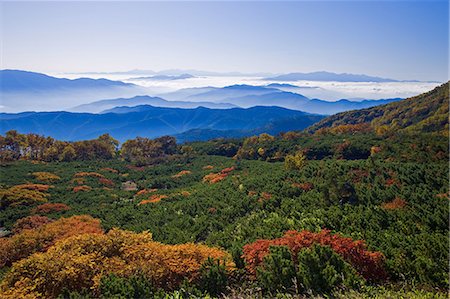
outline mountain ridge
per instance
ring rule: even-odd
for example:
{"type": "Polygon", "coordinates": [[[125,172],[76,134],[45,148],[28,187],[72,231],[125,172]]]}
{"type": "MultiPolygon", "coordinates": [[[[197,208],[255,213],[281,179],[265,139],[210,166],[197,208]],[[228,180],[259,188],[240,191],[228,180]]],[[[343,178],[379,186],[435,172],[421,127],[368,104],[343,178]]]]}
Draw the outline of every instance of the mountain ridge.
{"type": "Polygon", "coordinates": [[[293,120],[289,126],[288,130],[301,130],[323,118],[323,116],[277,107],[254,107],[246,109],[241,108],[219,109],[212,109],[201,107],[189,109],[146,106],[142,111],[123,113],[106,113],[102,114],[63,112],[26,112],[18,114],[0,113],[0,119],[1,123],[0,134],[4,134],[8,130],[14,129],[20,132],[35,133],[54,137],[59,139],[72,141],[92,138],[107,133],[122,141],[139,136],[152,138],[164,135],[175,135],[193,129],[234,130],[252,130],[266,126],[270,123],[283,120],[293,120]]]}
{"type": "Polygon", "coordinates": [[[320,129],[334,127],[341,125],[349,125],[367,123],[380,131],[428,132],[448,134],[449,122],[449,109],[448,105],[449,99],[449,81],[439,86],[428,92],[396,102],[370,108],[339,113],[326,118],[306,129],[308,132],[314,132],[320,129]]]}

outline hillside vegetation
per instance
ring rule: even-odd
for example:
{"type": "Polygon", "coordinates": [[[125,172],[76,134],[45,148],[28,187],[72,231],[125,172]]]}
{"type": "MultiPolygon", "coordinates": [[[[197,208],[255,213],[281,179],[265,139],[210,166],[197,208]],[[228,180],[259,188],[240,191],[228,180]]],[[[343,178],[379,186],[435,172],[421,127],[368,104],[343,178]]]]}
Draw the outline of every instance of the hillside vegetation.
{"type": "Polygon", "coordinates": [[[379,132],[406,132],[410,133],[425,132],[430,132],[448,135],[449,109],[449,81],[429,92],[410,98],[385,105],[359,110],[344,112],[326,118],[308,128],[307,131],[312,132],[322,129],[343,125],[369,123],[373,128],[379,132]]]}
{"type": "Polygon", "coordinates": [[[137,137],[121,144],[106,133],[95,139],[73,142],[59,141],[49,137],[10,131],[0,138],[0,283],[0,298],[347,298],[446,298],[449,285],[449,194],[448,135],[442,134],[449,123],[434,120],[449,112],[443,108],[446,94],[444,86],[418,98],[418,107],[429,107],[407,125],[403,116],[412,114],[414,97],[386,110],[375,118],[363,109],[360,122],[356,121],[356,112],[347,115],[347,123],[338,118],[313,132],[288,132],[274,136],[265,134],[242,139],[224,139],[178,144],[174,137],[166,136],[153,139],[137,137]],[[393,111],[397,112],[399,130],[378,130],[377,122],[384,117],[395,120],[393,111]],[[427,120],[434,125],[421,126],[427,120]]]}

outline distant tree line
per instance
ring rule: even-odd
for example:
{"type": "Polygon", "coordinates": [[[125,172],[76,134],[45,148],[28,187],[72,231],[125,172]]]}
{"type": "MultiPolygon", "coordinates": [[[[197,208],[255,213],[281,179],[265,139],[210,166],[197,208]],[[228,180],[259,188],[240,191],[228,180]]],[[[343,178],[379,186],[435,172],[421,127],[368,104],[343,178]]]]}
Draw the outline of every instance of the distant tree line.
{"type": "Polygon", "coordinates": [[[21,134],[14,130],[6,132],[5,136],[0,135],[0,161],[5,162],[19,160],[31,160],[51,162],[54,161],[80,161],[101,159],[106,160],[121,157],[127,161],[132,161],[138,164],[148,164],[154,161],[176,153],[178,150],[175,137],[165,136],[153,140],[146,138],[139,137],[127,141],[119,148],[119,142],[108,134],[103,134],[96,139],[72,142],[55,140],[54,138],[31,133],[29,134],[21,134]]]}

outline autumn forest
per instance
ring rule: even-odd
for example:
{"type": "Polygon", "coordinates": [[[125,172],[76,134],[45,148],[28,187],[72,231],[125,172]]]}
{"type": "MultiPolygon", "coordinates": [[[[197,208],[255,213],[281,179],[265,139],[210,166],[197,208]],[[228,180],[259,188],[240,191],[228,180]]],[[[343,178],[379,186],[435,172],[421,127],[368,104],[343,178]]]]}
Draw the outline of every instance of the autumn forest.
{"type": "Polygon", "coordinates": [[[262,134],[253,137],[178,143],[175,137],[165,136],[153,139],[139,137],[120,143],[107,133],[91,140],[70,142],[36,134],[24,134],[13,130],[0,137],[1,178],[0,205],[0,298],[360,298],[446,298],[449,285],[448,270],[449,246],[448,83],[426,94],[382,106],[336,114],[302,131],[290,131],[276,135],[262,134]]]}

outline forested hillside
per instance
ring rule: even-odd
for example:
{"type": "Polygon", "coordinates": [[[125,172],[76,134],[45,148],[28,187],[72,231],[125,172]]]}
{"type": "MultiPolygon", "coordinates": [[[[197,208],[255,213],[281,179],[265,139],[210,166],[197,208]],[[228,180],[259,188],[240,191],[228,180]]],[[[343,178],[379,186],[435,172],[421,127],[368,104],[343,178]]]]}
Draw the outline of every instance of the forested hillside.
{"type": "Polygon", "coordinates": [[[369,123],[376,131],[383,132],[389,131],[394,132],[398,132],[402,131],[410,133],[423,132],[431,132],[443,134],[448,134],[449,110],[449,81],[429,92],[410,98],[385,105],[359,110],[340,113],[326,118],[310,127],[308,131],[313,132],[323,128],[335,127],[341,125],[369,123]]]}
{"type": "Polygon", "coordinates": [[[34,134],[23,134],[11,131],[0,137],[0,234],[0,298],[332,298],[447,298],[449,264],[449,194],[448,135],[442,134],[448,126],[448,110],[443,109],[448,93],[447,84],[432,92],[375,110],[364,110],[337,116],[309,132],[288,132],[274,136],[266,134],[246,138],[224,139],[178,144],[174,137],[166,136],[154,139],[136,138],[120,144],[107,133],[93,140],[68,142],[34,134]],[[387,130],[378,130],[387,123],[392,120],[387,130]],[[406,115],[416,118],[406,123],[406,115]]]}

